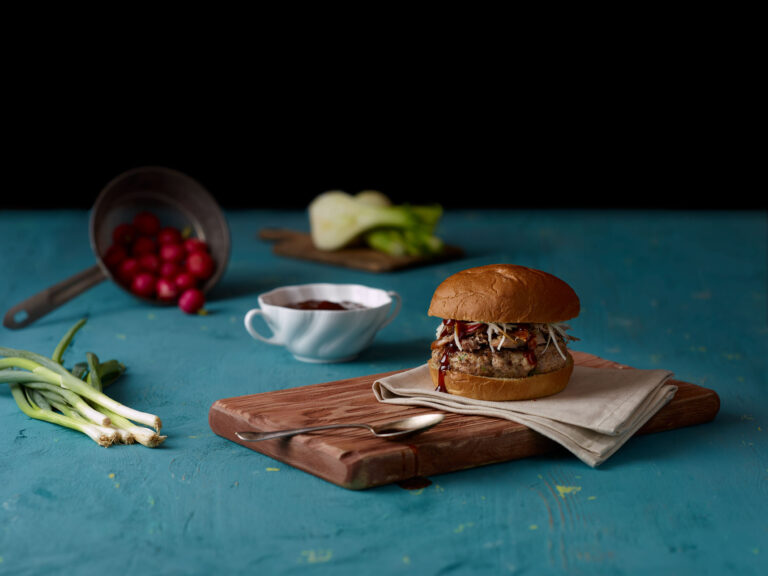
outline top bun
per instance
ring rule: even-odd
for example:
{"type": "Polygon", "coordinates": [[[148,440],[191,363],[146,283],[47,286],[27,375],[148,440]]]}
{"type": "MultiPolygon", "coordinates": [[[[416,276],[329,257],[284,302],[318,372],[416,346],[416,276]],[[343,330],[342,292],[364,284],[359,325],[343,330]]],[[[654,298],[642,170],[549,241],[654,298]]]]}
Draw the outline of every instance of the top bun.
{"type": "Polygon", "coordinates": [[[445,279],[435,290],[428,312],[429,316],[465,321],[513,323],[549,323],[566,321],[579,315],[580,301],[573,289],[564,281],[548,273],[523,266],[507,264],[494,264],[464,270],[445,279]]]}

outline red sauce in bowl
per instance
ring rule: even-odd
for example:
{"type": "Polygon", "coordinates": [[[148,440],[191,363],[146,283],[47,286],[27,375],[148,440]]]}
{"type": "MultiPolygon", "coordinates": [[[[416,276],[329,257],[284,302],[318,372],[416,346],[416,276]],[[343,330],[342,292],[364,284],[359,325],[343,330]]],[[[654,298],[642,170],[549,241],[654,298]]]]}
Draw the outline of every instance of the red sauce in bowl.
{"type": "Polygon", "coordinates": [[[353,310],[366,308],[364,305],[348,301],[338,302],[312,299],[284,305],[284,307],[295,309],[308,310],[353,310]]]}

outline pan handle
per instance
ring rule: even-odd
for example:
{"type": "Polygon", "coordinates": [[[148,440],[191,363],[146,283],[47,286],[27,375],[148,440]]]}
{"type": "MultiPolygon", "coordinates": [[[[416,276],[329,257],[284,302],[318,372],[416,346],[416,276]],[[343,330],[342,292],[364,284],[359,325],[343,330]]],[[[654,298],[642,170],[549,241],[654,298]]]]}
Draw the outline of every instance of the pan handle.
{"type": "Polygon", "coordinates": [[[7,311],[3,320],[3,325],[8,328],[15,329],[24,327],[59,307],[81,293],[91,288],[106,279],[106,275],[99,265],[95,265],[30,297],[7,311]]]}

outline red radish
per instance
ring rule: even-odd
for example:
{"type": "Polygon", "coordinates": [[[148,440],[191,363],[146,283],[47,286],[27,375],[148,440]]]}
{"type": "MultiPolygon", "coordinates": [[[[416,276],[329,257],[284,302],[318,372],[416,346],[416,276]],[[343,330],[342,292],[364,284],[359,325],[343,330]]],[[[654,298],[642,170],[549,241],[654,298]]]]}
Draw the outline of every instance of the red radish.
{"type": "Polygon", "coordinates": [[[131,285],[131,292],[138,295],[146,297],[150,297],[154,296],[156,288],[156,281],[155,276],[147,272],[141,272],[133,278],[131,285]]]}
{"type": "Polygon", "coordinates": [[[162,244],[160,247],[160,257],[166,261],[180,262],[184,259],[185,255],[183,244],[162,244]]]}
{"type": "Polygon", "coordinates": [[[191,274],[187,272],[183,272],[175,277],[174,282],[181,292],[182,291],[196,287],[197,283],[197,278],[191,274]]]}
{"type": "Polygon", "coordinates": [[[113,231],[113,244],[102,256],[105,263],[117,280],[137,296],[156,299],[163,302],[176,302],[183,311],[190,314],[200,312],[205,303],[205,297],[199,286],[215,272],[215,263],[209,253],[209,245],[197,238],[185,238],[180,229],[173,226],[163,226],[157,216],[147,209],[136,214],[132,222],[119,224],[113,231]]]}
{"type": "Polygon", "coordinates": [[[174,279],[175,277],[183,271],[182,267],[177,263],[172,261],[161,261],[159,272],[160,276],[164,278],[174,279]]]}
{"type": "Polygon", "coordinates": [[[108,248],[103,257],[103,260],[106,266],[111,270],[115,270],[118,266],[128,255],[126,250],[122,245],[114,244],[108,248]]]}
{"type": "Polygon", "coordinates": [[[134,258],[127,258],[122,260],[118,266],[117,273],[118,280],[124,284],[130,285],[133,279],[140,270],[140,268],[138,260],[134,258]]]}
{"type": "Polygon", "coordinates": [[[205,299],[202,291],[194,287],[183,292],[179,298],[178,303],[179,307],[185,312],[191,314],[198,312],[205,304],[205,299]]]}
{"type": "Polygon", "coordinates": [[[144,254],[157,252],[157,248],[155,240],[148,236],[138,236],[132,246],[132,254],[134,257],[138,257],[144,254]]]}
{"type": "Polygon", "coordinates": [[[127,245],[133,242],[136,236],[136,231],[133,225],[126,223],[122,223],[115,227],[113,231],[113,240],[115,244],[127,245]]]}
{"type": "Polygon", "coordinates": [[[180,291],[174,282],[174,281],[168,278],[159,278],[156,283],[156,292],[159,299],[163,301],[170,302],[176,301],[180,293],[180,291]]]}
{"type": "Polygon", "coordinates": [[[158,232],[157,239],[160,244],[179,244],[183,242],[181,233],[178,229],[174,227],[169,226],[163,228],[158,232]]]}
{"type": "Polygon", "coordinates": [[[184,241],[184,246],[187,252],[190,253],[201,251],[206,252],[208,251],[208,247],[206,243],[201,240],[197,238],[189,238],[184,241]]]}
{"type": "Polygon", "coordinates": [[[157,274],[159,270],[160,264],[160,259],[156,254],[152,253],[142,254],[139,258],[139,264],[142,270],[149,272],[153,274],[157,274]]]}
{"type": "Polygon", "coordinates": [[[154,214],[148,211],[142,211],[135,215],[133,220],[133,224],[138,232],[147,236],[154,236],[159,232],[161,224],[158,217],[154,214]]]}
{"type": "Polygon", "coordinates": [[[187,271],[196,277],[203,280],[208,278],[213,274],[214,266],[213,258],[206,252],[197,251],[190,254],[187,258],[185,264],[187,271]]]}

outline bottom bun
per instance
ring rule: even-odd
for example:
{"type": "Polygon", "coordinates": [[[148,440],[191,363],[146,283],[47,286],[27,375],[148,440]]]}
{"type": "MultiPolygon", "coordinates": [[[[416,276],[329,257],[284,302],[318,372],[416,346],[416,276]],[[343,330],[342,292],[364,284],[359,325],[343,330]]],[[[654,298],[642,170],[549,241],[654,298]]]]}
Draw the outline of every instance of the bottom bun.
{"type": "MultiPolygon", "coordinates": [[[[562,391],[567,385],[573,370],[573,358],[568,354],[567,361],[560,369],[550,372],[519,378],[498,378],[486,377],[448,370],[444,374],[444,384],[448,393],[480,400],[498,401],[528,400],[549,396],[562,391]]],[[[438,386],[439,370],[430,360],[429,367],[431,378],[435,386],[438,386]]]]}

